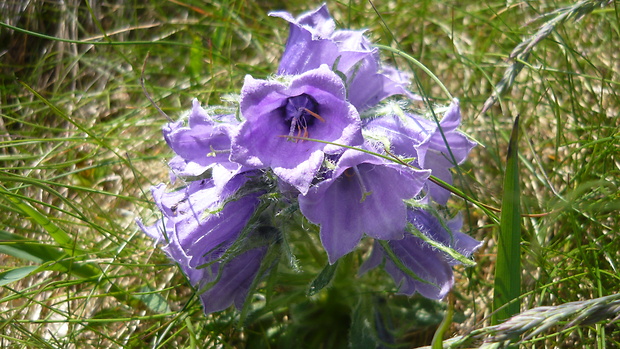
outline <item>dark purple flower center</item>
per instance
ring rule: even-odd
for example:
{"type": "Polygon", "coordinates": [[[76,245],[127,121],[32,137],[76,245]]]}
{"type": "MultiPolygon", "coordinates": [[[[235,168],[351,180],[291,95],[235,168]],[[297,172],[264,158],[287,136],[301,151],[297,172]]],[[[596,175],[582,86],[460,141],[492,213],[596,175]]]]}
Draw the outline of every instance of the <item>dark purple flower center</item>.
{"type": "Polygon", "coordinates": [[[288,98],[285,106],[284,107],[284,120],[289,129],[288,137],[309,137],[309,128],[318,120],[322,122],[326,121],[318,114],[318,104],[314,98],[306,94],[302,94],[298,96],[288,98]]]}

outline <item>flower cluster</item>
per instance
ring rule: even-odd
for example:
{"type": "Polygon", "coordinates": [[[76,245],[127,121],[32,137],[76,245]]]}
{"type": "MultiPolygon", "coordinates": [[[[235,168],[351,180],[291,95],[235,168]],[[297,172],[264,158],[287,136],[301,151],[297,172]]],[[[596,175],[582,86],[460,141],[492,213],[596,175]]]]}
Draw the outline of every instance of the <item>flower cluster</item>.
{"type": "Polygon", "coordinates": [[[429,180],[431,175],[451,183],[450,168],[464,161],[475,143],[457,130],[460,120],[459,104],[455,99],[445,110],[439,122],[407,111],[403,101],[420,99],[407,90],[408,74],[381,63],[378,53],[361,31],[338,30],[325,5],[296,18],[283,11],[270,14],[289,22],[290,34],[277,74],[268,81],[246,76],[239,98],[238,110],[220,114],[208,112],[195,99],[187,120],[168,124],[163,131],[165,139],[176,155],[170,162],[172,182],[182,182],[182,188],[169,192],[164,184],[152,188],[152,195],[163,217],[152,226],[139,225],[146,234],[162,244],[165,252],[179,265],[200,296],[206,313],[222,310],[234,303],[239,309],[250,291],[275,264],[283,235],[288,233],[273,225],[271,208],[275,199],[320,227],[320,240],[331,264],[354,250],[366,235],[376,241],[372,252],[361,268],[362,273],[381,264],[394,280],[399,293],[411,295],[417,292],[429,298],[442,299],[454,283],[451,266],[457,263],[445,250],[450,249],[468,257],[479,246],[479,242],[460,232],[461,221],[458,217],[446,222],[441,213],[451,193],[429,180]],[[387,99],[400,94],[399,103],[387,99]]]}

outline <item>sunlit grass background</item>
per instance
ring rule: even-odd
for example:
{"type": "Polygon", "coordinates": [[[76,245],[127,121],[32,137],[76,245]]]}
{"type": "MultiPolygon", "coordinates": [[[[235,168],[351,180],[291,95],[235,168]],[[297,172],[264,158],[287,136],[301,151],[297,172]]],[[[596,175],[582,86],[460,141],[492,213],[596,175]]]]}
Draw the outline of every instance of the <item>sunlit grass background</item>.
{"type": "MultiPolygon", "coordinates": [[[[262,79],[275,72],[289,29],[283,20],[266,16],[269,11],[283,9],[298,15],[321,4],[304,1],[85,1],[69,0],[62,2],[9,0],[0,3],[0,211],[0,348],[125,348],[279,347],[337,348],[355,344],[369,334],[361,323],[362,314],[374,314],[384,346],[427,346],[444,314],[445,303],[395,296],[393,282],[379,271],[357,278],[358,256],[346,258],[331,286],[308,298],[305,290],[326,262],[318,243],[315,232],[293,234],[290,243],[300,265],[299,271],[283,263],[272,294],[261,288],[239,327],[239,312],[231,310],[205,317],[182,273],[137,229],[136,217],[152,223],[158,216],[150,200],[149,186],[168,180],[166,161],[172,156],[159,131],[166,120],[150,103],[140,83],[164,113],[176,120],[197,97],[203,104],[219,104],[225,95],[239,91],[246,73],[262,79]]],[[[402,50],[428,67],[461,102],[464,130],[481,144],[461,168],[457,185],[473,198],[500,208],[507,142],[515,115],[521,114],[520,165],[522,213],[547,215],[524,217],[521,248],[523,261],[521,310],[611,295],[620,290],[620,93],[620,19],[618,2],[584,1],[583,12],[575,12],[560,22],[553,22],[571,2],[543,1],[436,1],[332,1],[327,5],[341,28],[366,29],[375,42],[402,50]],[[523,65],[520,73],[494,106],[484,113],[480,112],[507,70],[523,65]],[[532,47],[528,57],[508,58],[517,45],[540,34],[539,28],[555,23],[554,30],[532,47]]],[[[484,213],[460,199],[450,202],[454,211],[464,210],[467,232],[485,243],[475,257],[477,267],[456,270],[455,317],[447,337],[465,334],[489,324],[492,300],[497,228],[484,213]]],[[[523,344],[530,347],[620,347],[620,328],[609,320],[586,326],[564,328],[559,325],[523,344]]],[[[421,92],[438,102],[446,102],[446,96],[429,76],[417,70],[421,92]]],[[[404,60],[383,51],[384,58],[403,69],[410,69],[404,60]]]]}

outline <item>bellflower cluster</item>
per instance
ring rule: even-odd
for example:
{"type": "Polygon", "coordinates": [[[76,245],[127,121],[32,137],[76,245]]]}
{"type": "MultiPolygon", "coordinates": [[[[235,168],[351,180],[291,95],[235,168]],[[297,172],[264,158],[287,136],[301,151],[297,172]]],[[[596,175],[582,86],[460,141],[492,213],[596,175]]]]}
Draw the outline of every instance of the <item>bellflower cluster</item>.
{"type": "Polygon", "coordinates": [[[238,109],[222,113],[203,108],[196,99],[186,120],[167,124],[163,130],[164,138],[176,155],[169,163],[172,182],[180,185],[177,190],[168,190],[164,183],[152,188],[152,195],[162,217],[151,226],[138,222],[143,231],[161,245],[166,254],[177,264],[197,291],[206,313],[223,310],[233,304],[240,309],[249,294],[265,275],[273,270],[287,231],[276,227],[273,218],[282,205],[274,205],[274,198],[320,227],[320,239],[330,265],[355,250],[364,237],[375,239],[373,250],[360,269],[361,273],[381,265],[394,280],[398,293],[412,295],[417,292],[428,298],[442,299],[453,285],[452,265],[459,263],[445,251],[451,248],[468,258],[481,244],[461,231],[460,217],[445,221],[443,213],[451,192],[429,180],[432,175],[450,184],[452,179],[450,168],[463,162],[475,144],[457,129],[461,118],[458,100],[454,100],[441,115],[429,118],[407,111],[405,102],[420,99],[407,90],[409,75],[382,63],[378,53],[361,30],[338,30],[325,5],[316,10],[297,17],[283,11],[270,14],[289,23],[290,33],[276,76],[266,80],[246,76],[240,95],[238,109]],[[437,243],[432,247],[426,242],[430,239],[437,243]],[[399,102],[390,101],[397,94],[399,102]]]}

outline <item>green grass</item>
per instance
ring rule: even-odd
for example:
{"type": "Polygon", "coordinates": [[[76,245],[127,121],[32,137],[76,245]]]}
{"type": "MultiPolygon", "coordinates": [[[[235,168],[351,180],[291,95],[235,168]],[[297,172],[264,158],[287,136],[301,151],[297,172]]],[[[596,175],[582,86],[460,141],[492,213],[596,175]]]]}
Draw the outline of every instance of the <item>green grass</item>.
{"type": "MultiPolygon", "coordinates": [[[[149,186],[168,180],[166,161],[172,156],[161,135],[161,127],[167,120],[150,103],[140,84],[142,75],[149,95],[168,117],[176,120],[197,97],[203,104],[218,104],[227,94],[238,92],[247,73],[262,79],[275,72],[288,32],[282,20],[266,16],[270,10],[283,9],[298,14],[315,6],[301,1],[273,2],[232,1],[100,2],[65,1],[63,5],[36,0],[19,12],[17,0],[0,5],[0,200],[0,348],[110,348],[292,347],[294,342],[324,348],[368,345],[366,315],[371,314],[377,323],[394,331],[379,331],[373,335],[406,347],[429,345],[446,307],[443,303],[394,295],[391,281],[379,270],[357,278],[358,259],[349,256],[312,285],[326,287],[308,297],[308,289],[326,265],[315,229],[302,222],[282,220],[293,227],[304,226],[309,231],[289,236],[299,268],[281,262],[279,276],[269,279],[256,298],[245,314],[245,327],[239,327],[239,312],[231,310],[205,317],[182,273],[137,229],[135,218],[154,223],[157,212],[150,200],[149,186]]],[[[398,49],[419,61],[442,82],[449,93],[461,100],[464,130],[481,144],[456,174],[458,187],[471,198],[496,207],[501,207],[506,154],[514,117],[520,114],[519,171],[522,222],[520,311],[616,294],[620,284],[620,48],[620,16],[617,2],[595,7],[596,1],[578,3],[550,1],[524,2],[488,1],[442,2],[374,1],[380,18],[368,1],[327,3],[341,28],[365,28],[376,43],[398,49]],[[527,51],[508,58],[520,43],[541,39],[527,51]],[[485,102],[496,92],[500,98],[483,113],[485,102]],[[503,88],[500,81],[512,71],[515,77],[503,88]]],[[[454,325],[444,335],[445,339],[490,325],[499,228],[495,218],[460,198],[451,202],[452,209],[465,211],[467,232],[486,243],[475,256],[476,267],[456,270],[454,325]]],[[[524,347],[620,347],[620,328],[603,317],[594,322],[565,328],[566,320],[523,342],[524,347]]],[[[448,100],[443,87],[430,75],[391,51],[381,50],[387,61],[416,73],[417,89],[438,102],[448,100]]]]}

